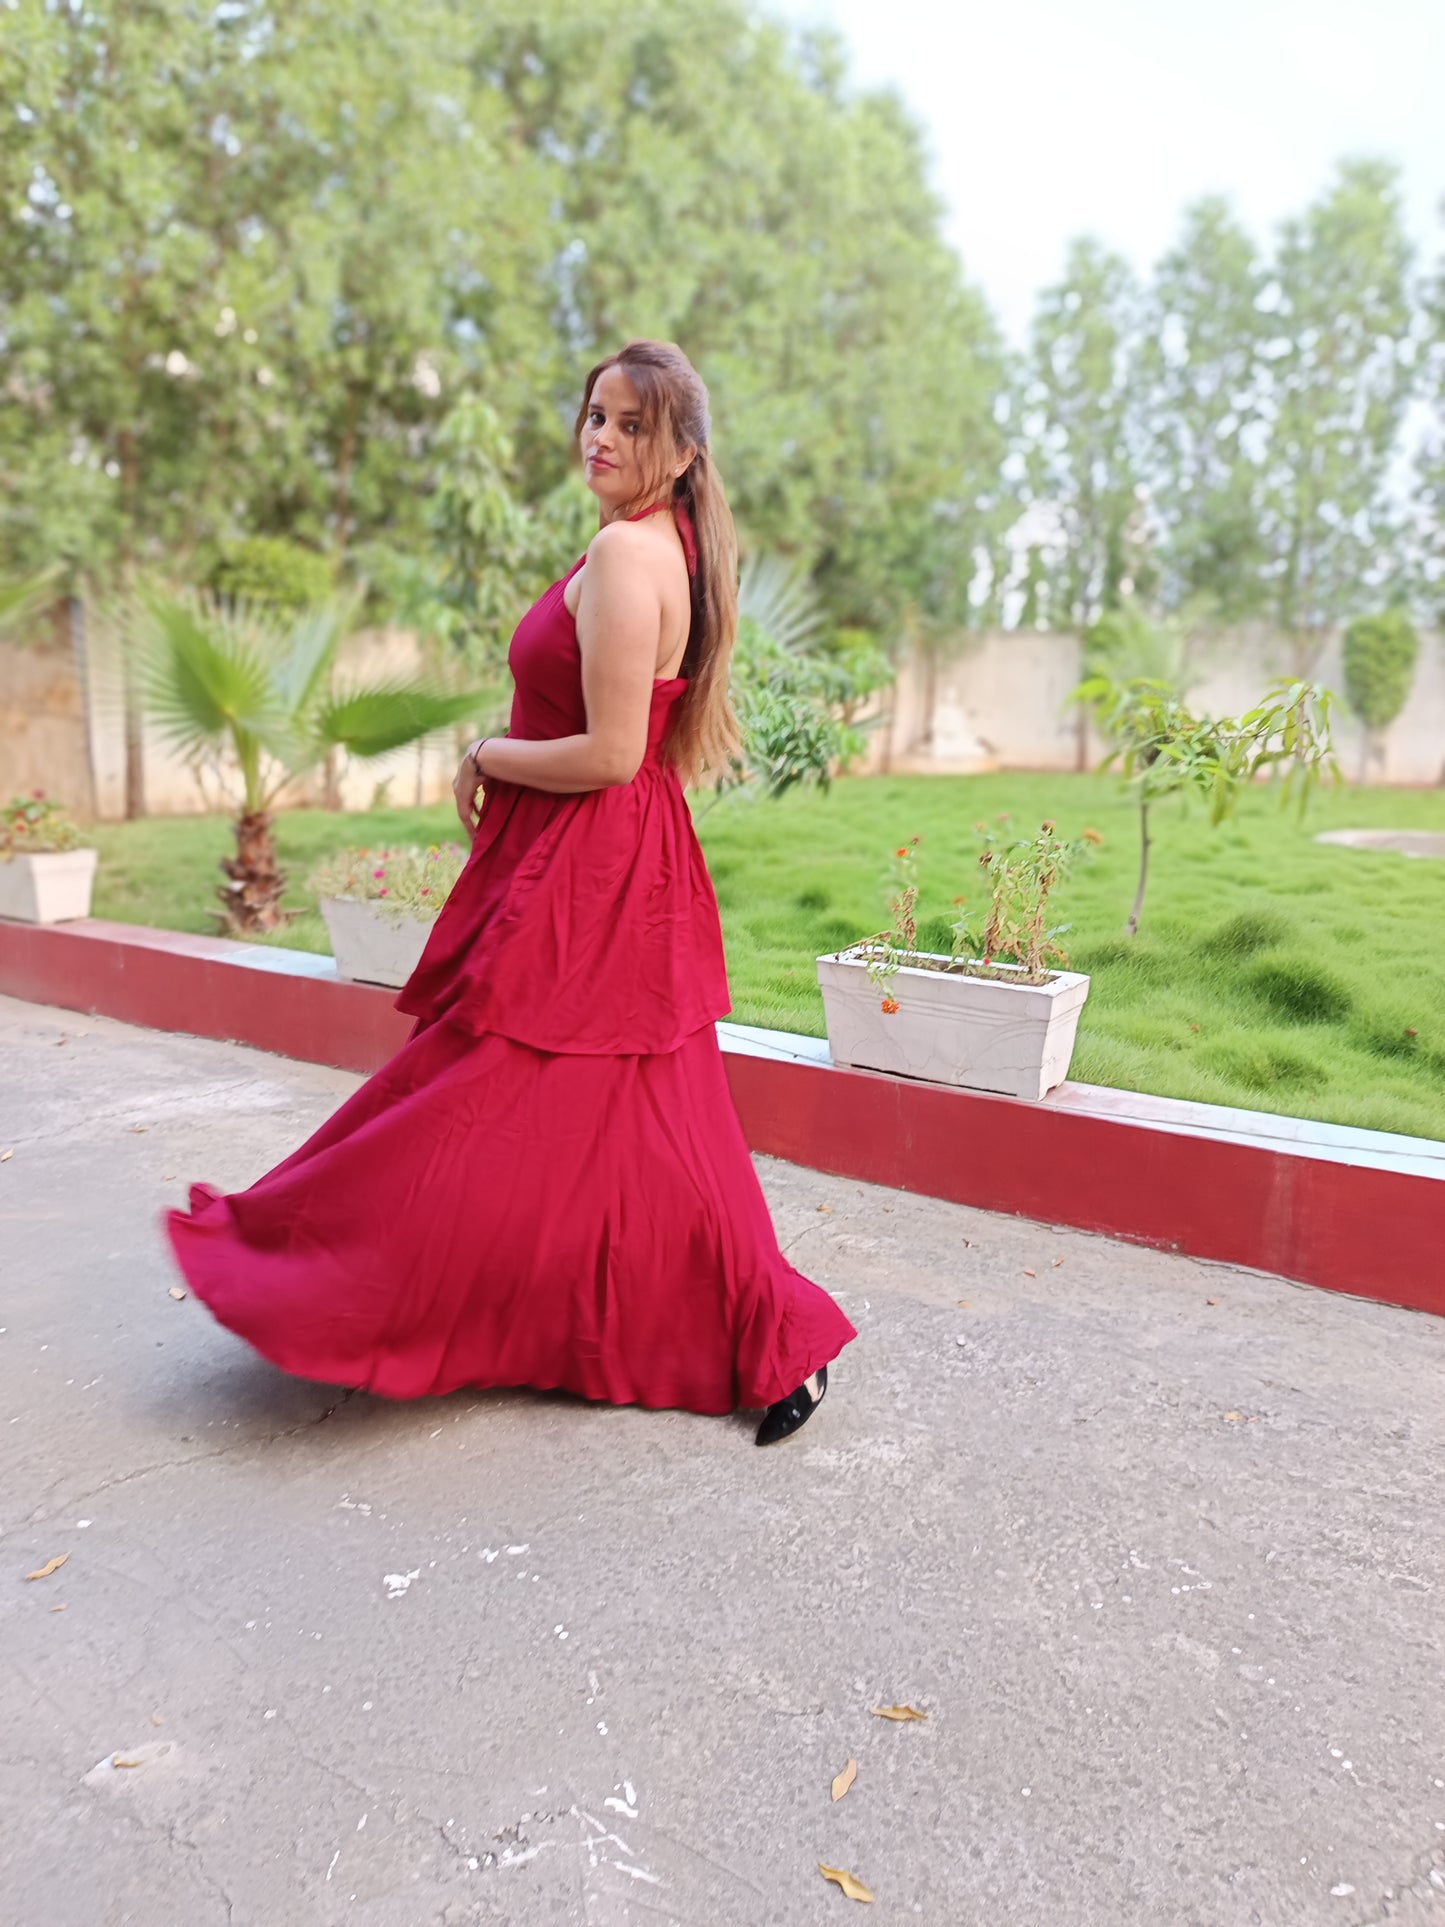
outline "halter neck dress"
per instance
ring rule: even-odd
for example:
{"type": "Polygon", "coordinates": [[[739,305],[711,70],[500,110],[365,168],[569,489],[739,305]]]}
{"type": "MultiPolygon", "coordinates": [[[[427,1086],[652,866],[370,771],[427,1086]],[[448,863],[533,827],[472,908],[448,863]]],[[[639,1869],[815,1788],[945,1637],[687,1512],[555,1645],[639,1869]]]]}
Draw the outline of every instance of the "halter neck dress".
{"type": "MultiPolygon", "coordinates": [[[[472,853],[397,1004],[418,1020],[409,1042],[290,1157],[239,1195],[193,1186],[189,1211],[166,1214],[171,1245],[190,1287],[220,1321],[289,1373],[405,1399],[469,1386],[561,1388],[591,1399],[715,1413],[766,1406],[788,1395],[857,1334],[830,1297],[783,1258],[730,1096],[714,1024],[730,1008],[716,900],[665,736],[688,683],[676,677],[653,684],[645,760],[631,783],[567,796],[488,780],[472,853]]],[[[528,741],[564,737],[586,729],[578,636],[563,593],[585,556],[522,617],[508,653],[515,684],[509,734],[528,741]]],[[[691,562],[692,530],[677,518],[691,562]]]]}

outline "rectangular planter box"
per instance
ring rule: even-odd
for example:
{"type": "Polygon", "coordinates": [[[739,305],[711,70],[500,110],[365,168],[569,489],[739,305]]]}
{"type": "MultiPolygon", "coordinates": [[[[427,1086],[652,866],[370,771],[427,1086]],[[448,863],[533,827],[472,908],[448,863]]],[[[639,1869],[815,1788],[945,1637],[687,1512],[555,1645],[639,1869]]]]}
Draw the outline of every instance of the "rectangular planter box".
{"type": "Polygon", "coordinates": [[[89,917],[98,852],[90,847],[67,851],[17,855],[0,861],[0,917],[33,923],[48,924],[89,917]]]}
{"type": "Polygon", "coordinates": [[[344,899],[322,899],[319,906],[331,938],[339,975],[346,980],[395,987],[403,986],[415,969],[433,926],[432,921],[387,913],[375,902],[344,899]]]}
{"type": "Polygon", "coordinates": [[[1057,971],[1044,986],[903,966],[891,977],[884,993],[867,976],[867,945],[816,960],[833,1062],[972,1089],[1038,1100],[1066,1079],[1081,1010],[1090,990],[1087,975],[1057,971]],[[880,1007],[885,993],[900,1004],[891,1015],[880,1007]]]}

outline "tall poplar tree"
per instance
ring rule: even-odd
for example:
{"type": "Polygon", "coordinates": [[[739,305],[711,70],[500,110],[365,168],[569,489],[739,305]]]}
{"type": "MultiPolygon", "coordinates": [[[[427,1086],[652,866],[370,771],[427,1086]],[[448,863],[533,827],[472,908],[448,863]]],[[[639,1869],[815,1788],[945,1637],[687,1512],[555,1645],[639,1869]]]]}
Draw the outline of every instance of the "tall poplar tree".
{"type": "Polygon", "coordinates": [[[1414,377],[1415,351],[1411,338],[1410,261],[1394,167],[1382,162],[1358,159],[1341,165],[1336,180],[1302,217],[1285,223],[1265,299],[1271,316],[1261,351],[1268,365],[1266,474],[1260,502],[1270,612],[1291,641],[1300,670],[1311,662],[1326,629],[1356,612],[1362,593],[1378,591],[1398,552],[1399,510],[1392,493],[1390,471],[1414,377]]]}

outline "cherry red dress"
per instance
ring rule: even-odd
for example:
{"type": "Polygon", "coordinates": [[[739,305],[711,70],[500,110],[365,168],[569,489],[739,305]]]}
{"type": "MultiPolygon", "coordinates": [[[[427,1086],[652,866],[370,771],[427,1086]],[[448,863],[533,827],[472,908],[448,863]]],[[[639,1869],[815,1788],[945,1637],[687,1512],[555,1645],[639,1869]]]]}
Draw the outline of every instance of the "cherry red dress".
{"type": "MultiPolygon", "coordinates": [[[[220,1321],[289,1373],[404,1398],[475,1386],[562,1388],[589,1398],[711,1413],[768,1405],[791,1392],[856,1334],[833,1300],[783,1258],[727,1087],[714,1022],[729,1005],[717,905],[677,774],[662,756],[662,740],[687,683],[675,678],[654,684],[645,761],[632,783],[570,796],[489,780],[471,856],[397,1005],[419,1021],[410,1041],[303,1146],[243,1194],[193,1186],[190,1212],[167,1213],[168,1234],[187,1282],[220,1321]]],[[[511,645],[513,737],[549,740],[586,729],[578,643],[562,594],[573,569],[524,616],[511,645]]]]}

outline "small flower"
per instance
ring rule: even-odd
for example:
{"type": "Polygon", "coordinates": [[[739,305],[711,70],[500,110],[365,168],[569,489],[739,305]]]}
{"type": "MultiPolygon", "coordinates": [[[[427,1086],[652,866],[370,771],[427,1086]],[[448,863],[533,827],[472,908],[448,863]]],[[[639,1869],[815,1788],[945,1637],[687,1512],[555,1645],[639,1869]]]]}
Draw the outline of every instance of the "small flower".
{"type": "Polygon", "coordinates": [[[424,897],[429,895],[430,891],[429,887],[421,887],[420,895],[424,897]]]}
{"type": "Polygon", "coordinates": [[[375,879],[382,879],[385,875],[385,868],[377,868],[371,873],[375,879]]]}
{"type": "Polygon", "coordinates": [[[1413,1028],[1406,1028],[1405,1035],[1412,1038],[1418,1035],[1417,1029],[1413,1028]]]}
{"type": "Polygon", "coordinates": [[[389,893],[388,888],[384,887],[378,893],[379,897],[386,897],[389,893]]]}
{"type": "Polygon", "coordinates": [[[1101,833],[1092,827],[1086,827],[1082,833],[1085,841],[1095,846],[1103,845],[1104,839],[1101,833]]]}
{"type": "Polygon", "coordinates": [[[1055,828],[1055,824],[1053,820],[1045,820],[1041,826],[1043,832],[1048,833],[1052,833],[1055,828]]]}
{"type": "Polygon", "coordinates": [[[890,996],[885,996],[881,1003],[881,1009],[884,1014],[896,1014],[900,1007],[898,1001],[890,996]]]}
{"type": "Polygon", "coordinates": [[[961,908],[966,906],[967,899],[960,896],[952,899],[952,903],[953,907],[961,908]]]}
{"type": "Polygon", "coordinates": [[[909,853],[907,846],[900,846],[895,852],[896,857],[901,858],[906,857],[909,853]]]}
{"type": "Polygon", "coordinates": [[[32,791],[33,798],[37,801],[44,801],[46,792],[38,788],[32,791]]]}

